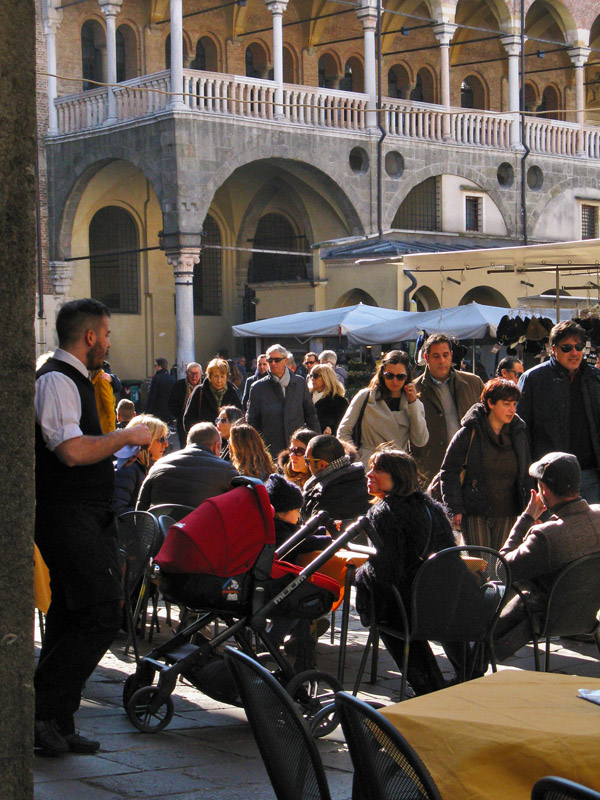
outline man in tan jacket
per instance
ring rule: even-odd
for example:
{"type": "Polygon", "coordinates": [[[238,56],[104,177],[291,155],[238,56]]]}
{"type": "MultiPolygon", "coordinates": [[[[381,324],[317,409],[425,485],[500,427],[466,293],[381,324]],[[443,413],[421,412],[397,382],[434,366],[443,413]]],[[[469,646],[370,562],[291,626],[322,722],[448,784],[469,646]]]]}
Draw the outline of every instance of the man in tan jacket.
{"type": "Polygon", "coordinates": [[[478,376],[470,373],[456,371],[452,366],[452,346],[450,337],[445,334],[432,334],[425,342],[423,352],[427,365],[423,374],[414,381],[418,397],[423,404],[429,437],[427,444],[422,447],[412,447],[412,452],[417,460],[419,468],[429,483],[439,471],[449,443],[460,427],[461,420],[474,403],[478,402],[483,388],[483,382],[478,376]]]}

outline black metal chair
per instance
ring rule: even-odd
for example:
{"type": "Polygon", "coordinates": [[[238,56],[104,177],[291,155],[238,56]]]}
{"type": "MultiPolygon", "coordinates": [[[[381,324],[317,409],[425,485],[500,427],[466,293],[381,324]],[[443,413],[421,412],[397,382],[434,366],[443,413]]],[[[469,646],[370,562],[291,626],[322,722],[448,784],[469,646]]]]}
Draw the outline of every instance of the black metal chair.
{"type": "Polygon", "coordinates": [[[598,617],[600,606],[600,553],[594,553],[580,558],[565,567],[556,578],[549,593],[548,601],[541,624],[537,625],[535,619],[529,615],[534,650],[536,670],[540,672],[539,640],[546,638],[545,659],[545,672],[550,671],[550,637],[555,636],[567,636],[581,634],[593,634],[600,653],[600,624],[598,617]]]}
{"type": "Polygon", "coordinates": [[[405,699],[406,677],[411,641],[431,641],[463,643],[463,652],[458,680],[463,681],[471,678],[475,667],[482,659],[485,644],[494,672],[496,667],[492,636],[498,618],[511,586],[510,569],[503,556],[491,548],[465,545],[446,549],[434,554],[422,563],[415,576],[411,589],[410,613],[397,587],[391,587],[398,611],[396,619],[379,620],[374,617],[355,683],[353,693],[357,694],[365,668],[369,647],[378,632],[398,638],[404,642],[400,699],[405,699]],[[475,574],[468,568],[460,555],[481,559],[482,564],[475,574]],[[469,657],[467,648],[469,642],[475,645],[469,657]]]}
{"type": "Polygon", "coordinates": [[[559,777],[550,776],[542,778],[535,783],[532,789],[531,800],[600,800],[600,793],[566,779],[559,777]]]}
{"type": "Polygon", "coordinates": [[[330,800],[330,794],[323,765],[314,740],[304,720],[300,715],[292,699],[278,681],[264,667],[242,652],[228,647],[224,652],[224,656],[233,676],[274,790],[278,800],[330,800]]]}
{"type": "Polygon", "coordinates": [[[354,778],[353,797],[357,800],[397,800],[401,798],[413,798],[417,800],[441,800],[441,796],[430,774],[417,754],[398,730],[372,706],[345,692],[338,692],[335,699],[336,712],[341,723],[354,767],[354,778]]]}
{"type": "Polygon", "coordinates": [[[151,507],[148,511],[158,519],[162,516],[170,516],[174,521],[178,521],[196,509],[195,507],[179,504],[162,504],[151,507]]]}
{"type": "Polygon", "coordinates": [[[117,518],[117,526],[119,546],[124,559],[125,569],[124,575],[125,611],[129,637],[125,649],[127,653],[130,639],[137,663],[139,656],[135,632],[135,628],[143,606],[143,599],[146,595],[149,581],[148,570],[149,562],[160,536],[157,519],[151,514],[143,511],[138,512],[132,511],[123,514],[117,518]],[[132,609],[132,596],[136,596],[135,610],[132,609]]]}

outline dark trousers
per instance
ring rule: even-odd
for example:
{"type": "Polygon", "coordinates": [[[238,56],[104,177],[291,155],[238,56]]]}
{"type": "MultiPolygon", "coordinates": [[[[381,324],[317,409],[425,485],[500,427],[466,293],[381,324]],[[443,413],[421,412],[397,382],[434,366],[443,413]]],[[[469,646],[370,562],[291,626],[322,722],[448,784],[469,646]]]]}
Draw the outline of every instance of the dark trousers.
{"type": "Polygon", "coordinates": [[[52,600],[46,619],[45,637],[34,678],[36,719],[56,719],[61,730],[66,734],[74,731],[73,715],[79,708],[83,686],[96,667],[120,628],[122,617],[121,604],[118,599],[76,609],[68,609],[59,581],[52,579],[52,600]]]}

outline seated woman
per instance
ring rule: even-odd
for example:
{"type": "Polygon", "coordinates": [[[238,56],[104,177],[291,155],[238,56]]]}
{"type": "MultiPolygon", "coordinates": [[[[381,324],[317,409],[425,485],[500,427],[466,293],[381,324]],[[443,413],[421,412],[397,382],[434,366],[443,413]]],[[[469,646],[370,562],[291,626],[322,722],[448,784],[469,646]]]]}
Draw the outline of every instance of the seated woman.
{"type": "Polygon", "coordinates": [[[260,434],[250,425],[246,423],[239,422],[231,427],[229,439],[231,462],[240,474],[257,478],[265,482],[269,476],[277,471],[275,466],[260,434]]]}
{"type": "MultiPolygon", "coordinates": [[[[412,583],[419,567],[431,554],[455,545],[451,526],[442,506],[419,489],[417,465],[413,457],[404,451],[393,449],[378,449],[370,458],[367,479],[368,491],[376,499],[367,516],[371,524],[369,535],[377,551],[356,573],[357,593],[357,606],[364,624],[370,624],[371,602],[373,598],[377,619],[384,620],[388,614],[397,620],[398,614],[390,587],[395,584],[409,610],[412,583]]],[[[445,681],[428,642],[412,641],[406,678],[417,695],[428,693],[445,687],[445,681]]],[[[403,641],[381,632],[382,641],[400,668],[402,663],[403,641]]]]}
{"type": "Polygon", "coordinates": [[[216,419],[215,425],[221,436],[221,448],[220,457],[224,460],[231,461],[229,442],[230,433],[232,424],[240,420],[245,420],[245,416],[241,409],[231,405],[222,406],[216,419]]]}
{"type": "Polygon", "coordinates": [[[302,489],[307,480],[311,477],[309,466],[305,459],[305,454],[308,443],[311,439],[318,435],[316,432],[307,428],[300,428],[293,432],[291,436],[289,448],[281,452],[278,457],[278,464],[286,479],[297,485],[302,489]]]}
{"type": "Polygon", "coordinates": [[[151,466],[163,456],[168,445],[169,430],[167,424],[161,420],[149,414],[136,415],[128,424],[127,427],[145,423],[152,433],[152,443],[147,447],[137,449],[137,453],[129,454],[129,448],[125,448],[124,458],[119,458],[120,451],[116,452],[117,460],[117,468],[115,472],[115,481],[113,497],[113,512],[118,516],[126,512],[135,510],[136,503],[141,486],[151,466]]]}

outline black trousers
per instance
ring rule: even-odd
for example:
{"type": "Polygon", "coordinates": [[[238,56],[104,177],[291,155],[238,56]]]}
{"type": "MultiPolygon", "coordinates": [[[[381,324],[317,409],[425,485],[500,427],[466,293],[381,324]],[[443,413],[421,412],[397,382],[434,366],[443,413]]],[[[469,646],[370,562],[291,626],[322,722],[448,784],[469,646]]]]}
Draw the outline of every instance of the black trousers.
{"type": "Polygon", "coordinates": [[[74,732],[73,716],[79,708],[83,686],[96,667],[120,628],[122,617],[120,601],[114,600],[76,609],[68,608],[57,581],[52,581],[52,600],[46,619],[45,637],[34,678],[36,719],[56,719],[62,733],[74,732]]]}

